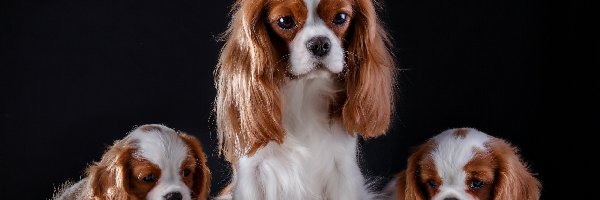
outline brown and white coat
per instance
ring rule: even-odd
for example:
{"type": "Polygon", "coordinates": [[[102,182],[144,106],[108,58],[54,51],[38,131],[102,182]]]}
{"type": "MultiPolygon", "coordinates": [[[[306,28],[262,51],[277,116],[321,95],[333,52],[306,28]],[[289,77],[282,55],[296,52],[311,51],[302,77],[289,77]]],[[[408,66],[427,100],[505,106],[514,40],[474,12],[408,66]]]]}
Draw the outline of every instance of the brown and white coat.
{"type": "Polygon", "coordinates": [[[137,128],[127,135],[124,139],[118,140],[104,153],[101,160],[88,167],[85,179],[73,184],[67,184],[57,193],[53,199],[60,200],[140,200],[144,199],[155,200],[202,200],[208,197],[210,185],[210,173],[206,163],[206,157],[198,140],[194,137],[181,132],[177,132],[167,127],[160,125],[145,125],[137,128]]]}
{"type": "Polygon", "coordinates": [[[539,200],[541,186],[539,181],[532,175],[517,153],[517,149],[502,139],[496,138],[471,128],[448,129],[418,147],[408,160],[407,170],[401,172],[395,180],[387,188],[388,192],[393,194],[393,199],[404,200],[529,200],[539,200]]]}

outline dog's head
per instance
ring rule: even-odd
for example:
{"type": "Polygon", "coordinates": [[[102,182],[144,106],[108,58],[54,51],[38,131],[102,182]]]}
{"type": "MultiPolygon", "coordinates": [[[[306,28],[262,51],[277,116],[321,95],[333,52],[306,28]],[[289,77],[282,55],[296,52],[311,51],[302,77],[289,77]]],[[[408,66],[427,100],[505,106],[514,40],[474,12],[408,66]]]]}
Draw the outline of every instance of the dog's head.
{"type": "Polygon", "coordinates": [[[184,133],[180,133],[161,125],[144,125],[134,130],[125,138],[114,143],[103,156],[100,162],[94,163],[88,170],[89,183],[94,199],[134,199],[173,200],[207,199],[210,185],[210,173],[206,164],[206,159],[199,142],[193,137],[184,133]]]}
{"type": "Polygon", "coordinates": [[[406,200],[519,200],[538,200],[540,193],[540,183],[529,171],[518,155],[517,150],[504,140],[493,137],[471,128],[449,129],[419,147],[409,158],[407,170],[402,172],[397,180],[397,199],[406,200]]]}

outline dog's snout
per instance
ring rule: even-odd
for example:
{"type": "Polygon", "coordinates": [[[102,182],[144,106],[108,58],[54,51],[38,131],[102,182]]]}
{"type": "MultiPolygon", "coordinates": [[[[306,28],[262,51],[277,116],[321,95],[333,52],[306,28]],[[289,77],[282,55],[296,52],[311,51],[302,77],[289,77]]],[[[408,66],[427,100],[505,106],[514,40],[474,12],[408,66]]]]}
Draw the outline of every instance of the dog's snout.
{"type": "Polygon", "coordinates": [[[321,57],[327,55],[329,52],[331,48],[331,42],[329,38],[323,36],[319,36],[311,39],[306,43],[307,48],[313,55],[317,57],[321,57]]]}
{"type": "Polygon", "coordinates": [[[459,199],[454,197],[450,197],[448,198],[444,198],[444,200],[457,200],[459,199]]]}
{"type": "Polygon", "coordinates": [[[179,192],[171,192],[167,194],[164,197],[165,200],[181,200],[183,198],[181,193],[179,192]]]}

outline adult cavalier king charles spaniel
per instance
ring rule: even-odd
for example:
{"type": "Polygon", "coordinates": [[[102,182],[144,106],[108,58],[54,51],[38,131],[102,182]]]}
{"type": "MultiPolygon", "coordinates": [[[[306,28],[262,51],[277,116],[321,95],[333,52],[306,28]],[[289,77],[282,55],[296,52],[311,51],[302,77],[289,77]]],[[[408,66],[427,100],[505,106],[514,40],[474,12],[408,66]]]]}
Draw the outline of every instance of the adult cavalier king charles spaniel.
{"type": "Polygon", "coordinates": [[[377,3],[370,0],[237,0],[233,6],[232,17],[229,27],[223,38],[225,42],[216,71],[217,96],[215,109],[221,152],[231,164],[234,172],[232,183],[222,194],[222,198],[249,199],[370,199],[374,196],[370,191],[357,163],[357,137],[372,138],[385,133],[391,120],[395,69],[388,36],[376,12],[377,3]]]}

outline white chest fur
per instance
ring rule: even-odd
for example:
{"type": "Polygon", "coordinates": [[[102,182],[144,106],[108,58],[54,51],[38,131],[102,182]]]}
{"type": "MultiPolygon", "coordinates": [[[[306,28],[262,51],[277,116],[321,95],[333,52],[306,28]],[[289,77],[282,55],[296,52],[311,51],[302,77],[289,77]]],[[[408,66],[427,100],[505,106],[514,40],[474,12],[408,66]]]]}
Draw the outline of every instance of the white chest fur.
{"type": "Polygon", "coordinates": [[[286,137],[282,144],[272,142],[260,149],[251,157],[244,157],[239,160],[237,172],[234,178],[236,183],[233,194],[235,199],[263,199],[267,200],[278,199],[342,199],[347,200],[371,198],[357,163],[357,155],[356,136],[347,133],[341,125],[339,120],[333,120],[329,118],[329,102],[336,90],[328,72],[316,71],[300,79],[288,80],[283,89],[284,97],[284,127],[286,131],[286,137]]]}

